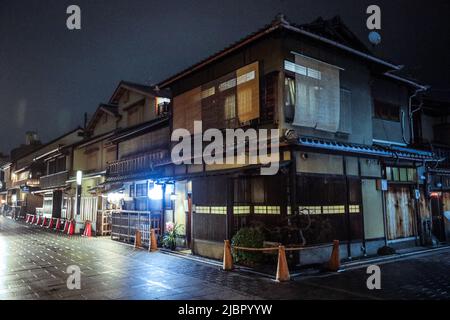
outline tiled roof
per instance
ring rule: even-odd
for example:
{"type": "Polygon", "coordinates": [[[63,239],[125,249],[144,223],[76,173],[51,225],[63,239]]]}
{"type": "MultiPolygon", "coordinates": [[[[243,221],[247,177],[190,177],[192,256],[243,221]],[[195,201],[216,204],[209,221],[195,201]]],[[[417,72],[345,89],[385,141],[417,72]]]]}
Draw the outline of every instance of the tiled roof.
{"type": "Polygon", "coordinates": [[[116,132],[109,140],[112,141],[116,141],[121,139],[125,137],[143,132],[146,130],[150,130],[154,128],[158,127],[162,125],[168,125],[169,123],[169,118],[167,117],[162,117],[147,122],[130,127],[124,128],[116,132]]]}
{"type": "Polygon", "coordinates": [[[432,160],[436,160],[435,156],[432,152],[400,147],[372,145],[372,146],[349,143],[306,137],[300,137],[297,142],[298,145],[305,147],[348,153],[367,155],[379,157],[408,160],[415,161],[432,160]]]}
{"type": "Polygon", "coordinates": [[[320,18],[313,22],[308,24],[295,24],[287,21],[284,15],[280,14],[269,24],[256,31],[214,54],[170,77],[158,83],[161,87],[165,87],[188,74],[199,69],[208,64],[260,38],[277,30],[288,30],[329,44],[340,48],[352,54],[356,54],[369,60],[383,65],[391,69],[400,70],[401,67],[392,63],[372,55],[365,45],[343,24],[340,18],[336,17],[329,20],[324,20],[320,18]]]}
{"type": "Polygon", "coordinates": [[[122,81],[121,83],[125,86],[133,88],[139,91],[145,92],[154,96],[159,97],[163,97],[170,98],[170,93],[168,90],[164,89],[159,89],[159,88],[155,86],[151,86],[140,84],[135,83],[127,81],[122,81]]]}

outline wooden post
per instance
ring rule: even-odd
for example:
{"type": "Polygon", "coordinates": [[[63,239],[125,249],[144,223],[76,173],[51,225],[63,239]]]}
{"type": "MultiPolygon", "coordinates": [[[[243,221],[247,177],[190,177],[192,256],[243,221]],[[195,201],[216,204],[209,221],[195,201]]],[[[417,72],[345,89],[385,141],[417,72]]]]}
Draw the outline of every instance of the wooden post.
{"type": "Polygon", "coordinates": [[[226,228],[226,236],[228,240],[230,240],[232,236],[234,227],[233,208],[234,204],[234,178],[230,177],[231,178],[227,178],[227,207],[226,228]]]}

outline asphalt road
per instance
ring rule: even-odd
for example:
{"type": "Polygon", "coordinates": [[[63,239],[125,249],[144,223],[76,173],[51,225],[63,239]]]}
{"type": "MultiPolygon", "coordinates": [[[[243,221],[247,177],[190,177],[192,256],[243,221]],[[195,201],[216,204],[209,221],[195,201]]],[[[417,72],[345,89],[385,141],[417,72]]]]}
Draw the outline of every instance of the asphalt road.
{"type": "Polygon", "coordinates": [[[403,260],[380,264],[381,276],[381,290],[369,290],[366,285],[367,277],[366,266],[344,272],[327,274],[311,277],[297,277],[288,283],[278,283],[268,278],[237,271],[227,272],[221,270],[218,266],[159,252],[149,253],[145,250],[135,250],[130,246],[113,241],[108,238],[84,238],[77,236],[70,237],[12,220],[4,217],[0,217],[0,299],[162,299],[166,300],[181,299],[210,299],[214,300],[231,299],[429,299],[450,299],[450,250],[443,250],[430,254],[411,257],[403,260]],[[77,266],[80,271],[80,289],[69,289],[67,285],[69,274],[66,269],[70,266],[77,266]]]}

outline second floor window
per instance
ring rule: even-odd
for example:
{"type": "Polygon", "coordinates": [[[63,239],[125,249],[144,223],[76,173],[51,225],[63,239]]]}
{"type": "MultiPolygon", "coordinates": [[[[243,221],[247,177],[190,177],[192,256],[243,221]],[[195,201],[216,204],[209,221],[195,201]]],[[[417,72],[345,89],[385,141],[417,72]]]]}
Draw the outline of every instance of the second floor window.
{"type": "Polygon", "coordinates": [[[286,118],[292,117],[292,124],[298,126],[314,128],[319,130],[331,132],[338,132],[339,129],[341,108],[340,103],[340,70],[339,68],[317,60],[296,54],[295,57],[295,63],[289,61],[285,61],[285,68],[286,72],[289,76],[285,82],[285,99],[286,118]],[[294,104],[295,106],[294,110],[291,109],[294,104]]]}
{"type": "Polygon", "coordinates": [[[250,123],[260,117],[260,108],[259,65],[258,61],[254,63],[244,66],[228,74],[178,95],[174,97],[173,104],[173,129],[183,128],[193,132],[193,122],[197,120],[203,121],[203,129],[214,128],[222,129],[250,123]]]}
{"type": "Polygon", "coordinates": [[[136,184],[135,195],[137,197],[146,197],[148,192],[147,191],[147,183],[143,183],[139,184],[136,184]]]}
{"type": "Polygon", "coordinates": [[[128,110],[128,126],[136,125],[137,124],[143,122],[144,118],[144,107],[142,104],[133,107],[128,110]]]}
{"type": "Polygon", "coordinates": [[[400,120],[400,107],[397,105],[385,102],[378,100],[374,99],[374,117],[378,119],[399,122],[400,120]]]}
{"type": "Polygon", "coordinates": [[[48,161],[48,175],[53,174],[65,171],[66,169],[66,157],[62,157],[48,161]]]}

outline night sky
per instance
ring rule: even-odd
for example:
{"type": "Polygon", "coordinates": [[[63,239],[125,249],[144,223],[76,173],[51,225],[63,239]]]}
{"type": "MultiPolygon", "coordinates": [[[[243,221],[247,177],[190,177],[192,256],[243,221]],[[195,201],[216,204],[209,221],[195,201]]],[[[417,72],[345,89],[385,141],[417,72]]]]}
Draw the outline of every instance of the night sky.
{"type": "Polygon", "coordinates": [[[107,101],[121,79],[148,84],[154,84],[204,58],[270,22],[278,12],[286,13],[288,20],[298,23],[310,22],[319,16],[329,18],[339,14],[344,21],[363,41],[367,42],[366,9],[369,4],[380,5],[382,13],[382,42],[373,52],[398,64],[404,64],[411,74],[444,94],[450,87],[450,2],[445,0],[411,1],[375,1],[270,0],[247,1],[243,0],[172,1],[108,0],[60,0],[46,1],[0,0],[0,151],[6,152],[24,141],[25,131],[36,130],[44,143],[82,124],[84,112],[93,113],[100,102],[107,101]],[[72,4],[80,5],[82,12],[82,30],[70,32],[66,27],[66,8],[72,4]]]}

